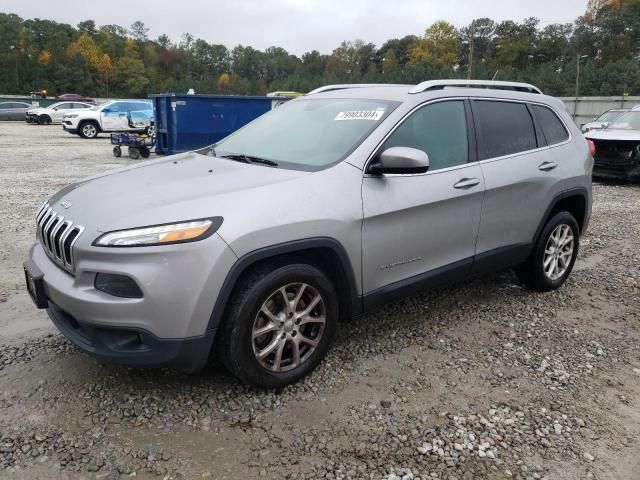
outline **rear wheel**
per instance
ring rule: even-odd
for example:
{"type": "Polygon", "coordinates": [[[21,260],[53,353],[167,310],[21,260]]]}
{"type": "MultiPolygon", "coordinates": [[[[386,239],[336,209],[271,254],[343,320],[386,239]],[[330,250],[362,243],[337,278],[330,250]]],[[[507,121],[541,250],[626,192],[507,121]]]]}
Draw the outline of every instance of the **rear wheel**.
{"type": "Polygon", "coordinates": [[[114,146],[113,149],[113,153],[114,157],[118,158],[121,157],[122,151],[120,146],[114,146]]]}
{"type": "Polygon", "coordinates": [[[217,352],[225,366],[236,376],[246,382],[269,388],[277,388],[298,381],[314,369],[324,356],[329,347],[336,328],[338,316],[338,301],[334,287],[324,273],[315,267],[307,264],[294,264],[276,268],[269,268],[253,272],[236,291],[230,302],[225,321],[217,336],[217,352]]]}
{"type": "Polygon", "coordinates": [[[547,222],[527,262],[515,269],[518,278],[528,287],[539,291],[550,291],[558,288],[565,282],[572,270],[577,256],[579,245],[579,227],[575,218],[571,213],[564,211],[556,214],[547,222]]]}
{"type": "Polygon", "coordinates": [[[141,155],[140,150],[136,147],[128,147],[128,154],[129,158],[136,160],[140,158],[141,155]]]}
{"type": "Polygon", "coordinates": [[[96,138],[99,132],[98,125],[94,122],[83,122],[79,127],[78,132],[81,137],[91,139],[96,138]]]}

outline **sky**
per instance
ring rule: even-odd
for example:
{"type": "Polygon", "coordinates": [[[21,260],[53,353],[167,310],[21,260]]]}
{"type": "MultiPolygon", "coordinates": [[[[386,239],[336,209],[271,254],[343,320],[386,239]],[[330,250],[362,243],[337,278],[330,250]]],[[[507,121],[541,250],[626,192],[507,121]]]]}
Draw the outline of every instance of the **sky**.
{"type": "Polygon", "coordinates": [[[341,41],[360,39],[381,46],[387,39],[403,37],[408,34],[421,35],[427,26],[438,20],[445,20],[459,27],[467,25],[475,18],[488,17],[498,21],[507,19],[519,21],[527,17],[537,17],[542,24],[571,22],[585,12],[587,0],[332,0],[194,0],[133,2],[129,0],[0,0],[0,12],[14,13],[24,18],[42,18],[75,25],[82,20],[93,19],[97,25],[116,24],[127,27],[137,20],[142,20],[150,30],[150,39],[166,33],[175,42],[186,32],[212,43],[219,43],[231,48],[241,43],[261,50],[270,46],[279,46],[297,55],[314,49],[329,54],[341,41]]]}

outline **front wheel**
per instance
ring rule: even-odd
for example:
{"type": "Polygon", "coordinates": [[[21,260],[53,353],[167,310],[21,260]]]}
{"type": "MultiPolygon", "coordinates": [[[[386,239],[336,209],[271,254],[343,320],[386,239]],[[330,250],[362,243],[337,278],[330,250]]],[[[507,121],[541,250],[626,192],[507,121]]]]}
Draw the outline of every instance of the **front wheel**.
{"type": "Polygon", "coordinates": [[[564,211],[556,214],[547,222],[528,260],[522,265],[515,269],[517,277],[528,287],[540,291],[550,291],[558,288],[565,282],[572,270],[577,256],[579,245],[579,227],[575,218],[571,213],[564,211]]]}
{"type": "Polygon", "coordinates": [[[243,381],[266,388],[277,388],[296,382],[312,371],[322,359],[329,347],[336,328],[338,317],[338,299],[333,285],[324,273],[315,267],[307,264],[294,264],[281,267],[254,271],[235,292],[230,303],[225,320],[217,337],[217,353],[228,370],[243,381]]]}
{"type": "Polygon", "coordinates": [[[41,125],[50,125],[52,122],[51,117],[50,117],[47,115],[41,115],[38,119],[38,123],[41,125]]]}
{"type": "Polygon", "coordinates": [[[81,124],[79,128],[79,133],[81,137],[89,139],[96,138],[99,132],[97,124],[93,122],[86,122],[81,124]]]}

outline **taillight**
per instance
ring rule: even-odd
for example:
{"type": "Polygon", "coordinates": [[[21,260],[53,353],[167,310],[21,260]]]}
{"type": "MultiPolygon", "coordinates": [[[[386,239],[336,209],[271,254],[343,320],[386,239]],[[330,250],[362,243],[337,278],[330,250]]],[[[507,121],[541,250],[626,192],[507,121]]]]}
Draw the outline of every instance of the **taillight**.
{"type": "Polygon", "coordinates": [[[587,144],[588,142],[590,152],[592,156],[595,156],[596,154],[596,148],[595,144],[592,140],[588,139],[587,140],[587,144]]]}

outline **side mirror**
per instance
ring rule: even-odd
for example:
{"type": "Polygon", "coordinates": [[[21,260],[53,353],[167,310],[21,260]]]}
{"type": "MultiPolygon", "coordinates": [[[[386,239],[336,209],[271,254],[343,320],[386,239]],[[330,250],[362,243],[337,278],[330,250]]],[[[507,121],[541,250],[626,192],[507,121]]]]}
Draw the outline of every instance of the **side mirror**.
{"type": "Polygon", "coordinates": [[[102,111],[102,113],[109,113],[113,111],[109,108],[104,108],[102,111]]]}
{"type": "Polygon", "coordinates": [[[414,174],[427,172],[429,168],[429,159],[427,153],[418,149],[407,147],[391,147],[380,154],[379,159],[369,166],[368,173],[375,175],[390,174],[414,174]]]}

